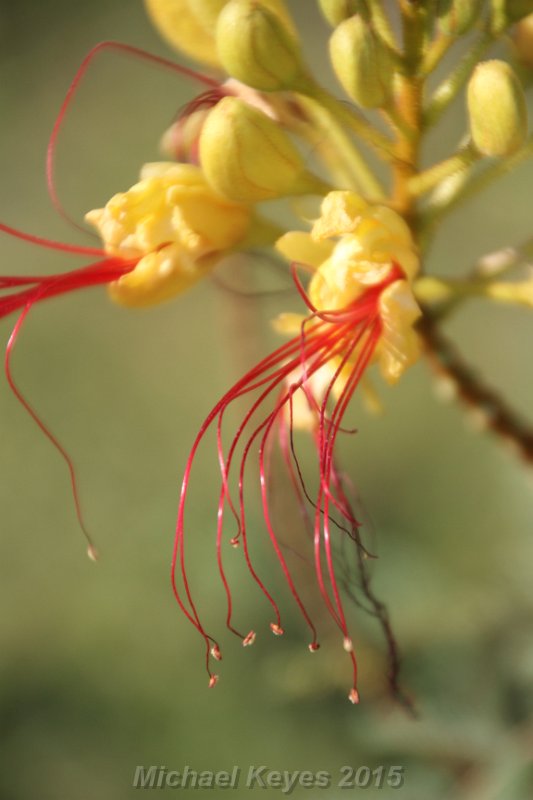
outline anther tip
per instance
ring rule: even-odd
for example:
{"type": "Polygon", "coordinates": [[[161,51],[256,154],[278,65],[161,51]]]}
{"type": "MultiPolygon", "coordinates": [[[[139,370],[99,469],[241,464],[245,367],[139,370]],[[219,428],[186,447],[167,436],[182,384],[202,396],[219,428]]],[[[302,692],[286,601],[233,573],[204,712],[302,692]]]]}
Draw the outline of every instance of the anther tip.
{"type": "Polygon", "coordinates": [[[96,563],[99,559],[99,554],[96,548],[91,544],[90,544],[87,549],[87,555],[88,557],[91,561],[96,563]]]}
{"type": "Polygon", "coordinates": [[[219,678],[218,674],[214,674],[210,676],[208,687],[210,688],[210,689],[215,687],[218,682],[219,678]]]}
{"type": "Polygon", "coordinates": [[[343,646],[344,650],[348,653],[352,653],[353,651],[353,643],[351,639],[349,637],[345,637],[343,642],[343,646]]]}
{"type": "Polygon", "coordinates": [[[230,544],[233,548],[237,548],[240,546],[240,542],[238,537],[232,537],[234,538],[230,539],[230,544]]]}
{"type": "Polygon", "coordinates": [[[210,650],[211,655],[215,660],[220,661],[222,660],[222,654],[218,644],[216,644],[212,646],[211,651],[210,650]]]}
{"type": "Polygon", "coordinates": [[[285,633],[282,627],[275,623],[270,623],[270,627],[273,634],[277,636],[281,636],[285,633]]]}
{"type": "Polygon", "coordinates": [[[308,645],[309,652],[313,653],[319,650],[320,648],[320,644],[317,642],[313,642],[308,645]]]}
{"type": "Polygon", "coordinates": [[[256,637],[256,633],[252,630],[245,636],[242,642],[243,647],[247,647],[253,645],[255,641],[256,637]]]}
{"type": "Polygon", "coordinates": [[[348,700],[349,699],[351,703],[355,705],[359,703],[359,695],[358,691],[354,688],[352,688],[348,696],[348,700]]]}

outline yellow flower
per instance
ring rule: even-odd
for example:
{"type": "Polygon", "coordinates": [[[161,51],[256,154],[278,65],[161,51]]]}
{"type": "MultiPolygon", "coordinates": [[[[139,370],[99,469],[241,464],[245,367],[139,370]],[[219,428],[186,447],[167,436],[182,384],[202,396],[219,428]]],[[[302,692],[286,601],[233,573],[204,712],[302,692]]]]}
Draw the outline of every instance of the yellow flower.
{"type": "Polygon", "coordinates": [[[250,230],[253,219],[250,207],[229,201],[216,194],[207,184],[199,168],[192,165],[165,163],[146,164],[141,173],[141,180],[126,192],[117,194],[109,200],[105,207],[88,213],[86,219],[97,228],[110,255],[140,260],[132,271],[110,284],[109,289],[111,298],[118,303],[130,306],[146,306],[166,300],[192,286],[210,270],[224,253],[243,242],[250,230]]]}
{"type": "MultiPolygon", "coordinates": [[[[378,362],[384,379],[389,383],[395,383],[406,368],[416,361],[419,355],[419,343],[413,325],[421,313],[409,283],[418,271],[419,263],[410,231],[404,220],[395,212],[386,206],[370,204],[354,192],[335,191],[328,194],[323,202],[320,215],[309,234],[301,232],[290,232],[279,239],[276,245],[279,251],[292,262],[304,264],[314,268],[308,291],[309,301],[318,311],[339,311],[350,308],[359,300],[363,303],[374,286],[377,293],[375,308],[381,322],[381,333],[375,349],[373,360],[378,362]],[[399,268],[398,277],[390,281],[391,271],[399,268]]],[[[277,320],[276,329],[293,334],[298,331],[304,318],[297,315],[287,315],[277,320]]],[[[350,363],[359,356],[356,350],[350,358],[350,363]]],[[[342,380],[337,384],[342,388],[342,380]]]]}

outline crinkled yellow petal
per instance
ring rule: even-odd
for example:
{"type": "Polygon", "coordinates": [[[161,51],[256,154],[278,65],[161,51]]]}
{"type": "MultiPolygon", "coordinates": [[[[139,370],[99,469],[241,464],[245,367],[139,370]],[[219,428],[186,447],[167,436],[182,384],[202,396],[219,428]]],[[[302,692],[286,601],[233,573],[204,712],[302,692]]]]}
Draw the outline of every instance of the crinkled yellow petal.
{"type": "Polygon", "coordinates": [[[106,251],[113,255],[130,259],[137,263],[133,270],[110,285],[111,298],[122,305],[143,306],[158,303],[186,290],[207,273],[221,257],[244,242],[250,232],[252,212],[249,206],[232,202],[215,193],[208,185],[198,167],[191,165],[157,163],[146,165],[142,171],[141,180],[127,191],[113,196],[103,209],[92,210],[85,218],[95,226],[104,242],[106,251]]]}
{"type": "Polygon", "coordinates": [[[194,259],[187,256],[179,245],[172,244],[156,252],[150,253],[142,258],[133,270],[110,284],[108,288],[109,295],[114,302],[129,307],[146,307],[166,301],[187,290],[207,274],[217,262],[217,256],[209,256],[203,259],[194,259]]]}
{"type": "Polygon", "coordinates": [[[356,231],[356,236],[360,239],[362,247],[369,253],[373,254],[374,259],[384,261],[393,261],[401,266],[408,278],[412,279],[419,270],[419,259],[415,251],[413,239],[409,227],[400,215],[393,210],[385,206],[375,206],[369,208],[369,212],[362,220],[356,231]]]}
{"type": "Polygon", "coordinates": [[[336,260],[334,254],[330,259],[326,260],[314,274],[309,286],[309,295],[311,302],[318,310],[339,310],[351,304],[362,293],[363,288],[359,281],[354,279],[353,271],[349,263],[343,260],[336,260]]]}
{"type": "Polygon", "coordinates": [[[411,232],[405,220],[395,211],[387,206],[379,205],[369,206],[367,216],[379,223],[388,233],[389,238],[396,243],[407,246],[413,246],[413,241],[411,232]]]}
{"type": "Polygon", "coordinates": [[[289,261],[316,268],[331,255],[334,245],[332,242],[322,241],[319,242],[314,240],[309,233],[298,231],[290,231],[279,238],[276,243],[276,249],[289,261]]]}
{"type": "Polygon", "coordinates": [[[365,249],[361,240],[358,236],[349,234],[341,238],[336,245],[331,259],[332,263],[332,270],[338,269],[340,277],[345,286],[345,290],[349,291],[351,284],[359,284],[366,287],[382,282],[387,275],[391,268],[391,261],[390,254],[386,253],[375,252],[370,249],[365,249]]]}
{"type": "Polygon", "coordinates": [[[194,59],[216,67],[220,67],[213,35],[201,23],[198,16],[191,10],[191,6],[188,0],[144,0],[148,14],[153,24],[164,39],[175,48],[194,59]]]}
{"type": "Polygon", "coordinates": [[[168,201],[176,204],[172,216],[173,226],[179,239],[190,252],[205,252],[228,249],[241,240],[247,232],[250,221],[250,209],[246,206],[231,203],[215,195],[206,187],[202,190],[184,197],[178,190],[169,190],[168,201]]]}
{"type": "Polygon", "coordinates": [[[361,216],[368,208],[368,203],[357,193],[350,191],[332,191],[324,198],[321,208],[321,215],[314,225],[311,234],[313,238],[318,241],[322,239],[341,235],[353,232],[359,223],[361,216]]]}
{"type": "Polygon", "coordinates": [[[140,174],[140,181],[152,178],[167,178],[171,181],[185,186],[204,185],[205,181],[201,171],[196,165],[163,161],[156,162],[148,162],[141,167],[140,174]]]}
{"type": "Polygon", "coordinates": [[[147,165],[143,168],[140,181],[126,192],[117,194],[109,200],[105,208],[93,211],[86,215],[86,219],[97,228],[109,252],[116,255],[145,255],[169,242],[178,243],[189,256],[199,258],[212,252],[232,248],[246,236],[250,224],[251,212],[248,206],[231,202],[217,194],[208,186],[199,168],[191,165],[179,165],[156,163],[147,165]]]}
{"type": "Polygon", "coordinates": [[[376,355],[382,375],[387,382],[392,384],[396,382],[407,368],[416,362],[420,354],[420,340],[412,326],[421,315],[421,311],[406,280],[396,281],[385,289],[380,296],[379,307],[383,329],[376,351],[376,355]]]}
{"type": "MultiPolygon", "coordinates": [[[[368,285],[381,281],[386,271],[386,265],[398,264],[410,280],[419,270],[419,262],[410,230],[404,219],[391,208],[381,205],[371,205],[353,191],[332,191],[325,197],[322,204],[320,217],[316,220],[310,236],[317,241],[334,237],[340,237],[338,258],[348,257],[355,271],[354,261],[360,259],[362,282],[368,285]]],[[[337,249],[334,256],[337,260],[337,249]]]]}

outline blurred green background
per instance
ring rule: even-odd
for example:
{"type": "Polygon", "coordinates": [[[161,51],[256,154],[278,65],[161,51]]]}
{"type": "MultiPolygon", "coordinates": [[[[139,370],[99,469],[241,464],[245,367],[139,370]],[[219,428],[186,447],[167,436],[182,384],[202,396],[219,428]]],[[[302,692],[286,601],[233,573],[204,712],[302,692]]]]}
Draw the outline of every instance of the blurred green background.
{"type": "MultiPolygon", "coordinates": [[[[372,522],[380,559],[374,571],[375,588],[389,606],[404,658],[403,681],[416,698],[421,717],[415,722],[391,705],[383,691],[383,644],[379,631],[354,612],[353,626],[362,669],[360,708],[347,703],[348,669],[335,638],[310,660],[302,629],[267,546],[258,549],[285,604],[289,634],[282,641],[263,634],[248,652],[229,641],[217,691],[206,691],[201,642],[172,601],[168,572],[180,476],[195,430],[222,391],[274,341],[267,322],[281,307],[298,308],[292,298],[242,300],[206,282],[177,302],[142,313],[114,308],[99,289],[49,302],[34,309],[17,345],[14,372],[21,387],[76,459],[86,515],[103,557],[98,565],[88,562],[74,516],[65,467],[4,384],[0,392],[0,648],[0,797],[12,800],[67,798],[129,799],[136,764],[213,770],[262,764],[278,770],[328,770],[336,783],[341,765],[404,765],[405,785],[400,789],[357,789],[366,797],[453,800],[525,800],[532,796],[533,708],[532,473],[490,437],[474,432],[461,408],[438,403],[427,367],[420,363],[393,392],[383,392],[388,412],[381,420],[367,417],[358,406],[352,415],[360,433],[342,445],[343,464],[354,477],[372,522]]],[[[169,55],[145,18],[141,2],[102,0],[76,5],[62,0],[0,2],[0,176],[0,220],[34,233],[80,243],[85,239],[58,217],[47,198],[44,175],[44,148],[61,100],[82,56],[101,39],[117,39],[169,55]]],[[[140,163],[158,158],[157,141],[181,104],[197,90],[176,77],[131,59],[105,54],[94,66],[61,134],[58,150],[58,189],[65,205],[76,218],[134,182],[140,163]]],[[[531,313],[471,303],[447,326],[477,367],[531,418],[533,317],[531,313]]],[[[434,251],[432,267],[442,273],[460,274],[482,253],[531,235],[531,164],[448,221],[434,251]]],[[[193,579],[208,619],[224,628],[211,558],[217,467],[207,447],[193,482],[191,538],[200,568],[193,579]]],[[[2,237],[0,273],[34,274],[68,269],[81,262],[2,237]]],[[[325,27],[308,1],[292,3],[316,71],[326,80],[325,27]]],[[[241,618],[263,632],[268,621],[264,604],[246,580],[234,593],[241,618]]],[[[445,121],[433,153],[449,149],[460,136],[463,117],[460,105],[445,121]]],[[[293,796],[347,796],[333,785],[328,791],[295,789],[293,796]]],[[[252,498],[251,522],[261,523],[257,498],[252,498]]],[[[13,320],[1,321],[1,335],[7,340],[13,320]]]]}

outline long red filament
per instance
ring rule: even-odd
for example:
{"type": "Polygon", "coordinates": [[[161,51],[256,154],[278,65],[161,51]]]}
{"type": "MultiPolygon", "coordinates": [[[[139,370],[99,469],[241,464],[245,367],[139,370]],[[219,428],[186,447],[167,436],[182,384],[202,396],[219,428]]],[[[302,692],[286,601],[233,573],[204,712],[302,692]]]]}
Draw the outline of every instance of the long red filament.
{"type": "Polygon", "coordinates": [[[115,41],[103,41],[92,48],[83,60],[73,78],[62,103],[54,124],[47,148],[46,165],[46,172],[48,191],[51,200],[58,213],[76,227],[86,232],[84,228],[70,218],[64,209],[59,199],[55,185],[55,156],[58,137],[66,116],[81,84],[91,64],[97,55],[106,51],[113,51],[132,56],[203,84],[213,91],[219,88],[218,81],[194,70],[183,66],[169,59],[156,55],[134,46],[115,41]]]}
{"type": "Polygon", "coordinates": [[[245,561],[253,579],[274,610],[277,620],[270,626],[275,633],[283,633],[279,608],[253,566],[249,551],[245,503],[245,475],[247,462],[257,443],[260,486],[264,522],[273,549],[292,596],[312,634],[310,650],[318,649],[316,628],[297,588],[270,515],[268,488],[268,477],[271,434],[278,421],[282,452],[302,509],[308,496],[299,465],[293,468],[295,457],[292,437],[294,392],[303,390],[313,411],[317,416],[316,441],[319,477],[312,533],[316,576],[320,593],[331,616],[342,632],[344,645],[352,663],[353,681],[350,699],[357,703],[357,665],[335,572],[331,533],[333,522],[346,536],[359,525],[344,494],[340,490],[333,460],[336,439],[342,428],[343,417],[362,376],[372,359],[381,334],[379,299],[384,288],[402,276],[394,265],[386,280],[377,286],[369,288],[346,309],[318,311],[313,305],[293,269],[295,283],[311,314],[303,324],[301,334],[276,350],[254,367],[223,396],[202,424],[187,460],[181,491],[171,570],[173,590],[180,607],[208,644],[216,645],[216,656],[221,655],[218,646],[202,625],[189,583],[185,557],[185,507],[193,464],[199,447],[211,425],[216,423],[216,442],[221,484],[217,513],[216,540],[216,559],[227,602],[226,626],[247,644],[255,634],[244,635],[233,626],[233,598],[223,563],[224,515],[227,505],[239,527],[230,542],[235,545],[242,541],[245,561]],[[243,415],[226,454],[223,447],[223,421],[226,409],[238,399],[258,391],[257,396],[243,415]],[[336,367],[319,404],[310,388],[310,378],[333,359],[336,367]],[[243,437],[251,422],[275,390],[279,393],[272,409],[243,437]],[[231,496],[230,479],[234,459],[242,440],[242,450],[236,475],[238,494],[235,503],[231,496]],[[335,388],[348,368],[349,374],[336,398],[330,417],[327,412],[335,388]],[[331,515],[331,508],[335,509],[349,527],[344,529],[331,515]],[[178,568],[184,593],[183,598],[177,584],[178,568]],[[289,420],[283,419],[288,408],[289,420]]]}
{"type": "Polygon", "coordinates": [[[34,304],[51,297],[89,287],[109,283],[121,277],[135,266],[137,260],[127,260],[106,256],[105,251],[100,248],[84,247],[68,244],[29,234],[0,222],[0,231],[21,240],[38,246],[73,255],[98,256],[101,260],[72,271],[45,276],[0,276],[0,292],[12,290],[6,294],[0,294],[0,319],[16,311],[22,310],[11,332],[5,352],[4,369],[9,386],[17,399],[60,455],[68,469],[76,515],[81,529],[88,543],[88,553],[92,558],[96,558],[96,551],[84,520],[76,472],[71,458],[67,451],[47,426],[19,388],[14,379],[11,366],[13,350],[26,319],[34,304]]]}

